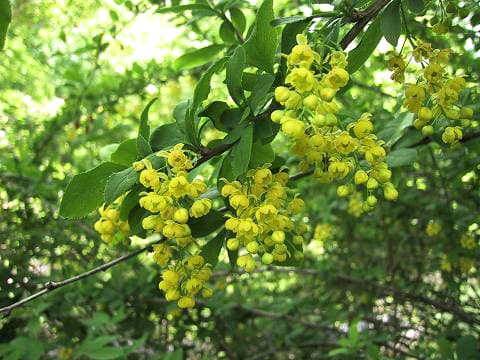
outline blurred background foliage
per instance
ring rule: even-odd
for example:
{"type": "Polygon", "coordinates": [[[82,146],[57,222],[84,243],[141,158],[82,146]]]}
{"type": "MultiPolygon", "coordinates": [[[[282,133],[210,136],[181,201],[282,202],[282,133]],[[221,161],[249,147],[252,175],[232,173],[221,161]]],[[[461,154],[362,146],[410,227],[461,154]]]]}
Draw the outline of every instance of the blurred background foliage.
{"type": "MultiPolygon", "coordinates": [[[[189,312],[181,312],[166,304],[157,286],[160,270],[145,253],[95,276],[56,291],[0,319],[0,357],[7,359],[112,359],[119,358],[206,359],[217,358],[246,359],[361,358],[478,359],[480,319],[479,253],[480,162],[478,77],[480,73],[478,26],[480,13],[476,1],[465,19],[454,18],[448,33],[442,37],[433,33],[427,23],[438,11],[438,1],[430,1],[424,11],[407,19],[410,32],[439,48],[452,47],[456,53],[450,64],[455,74],[466,75],[471,86],[461,101],[475,109],[475,120],[462,145],[451,148],[423,140],[411,127],[412,118],[402,110],[402,88],[391,81],[385,64],[392,47],[383,39],[366,65],[354,75],[350,88],[341,98],[345,108],[354,113],[373,112],[379,135],[394,149],[405,149],[403,158],[395,159],[394,180],[401,194],[395,203],[382,202],[375,211],[361,215],[355,200],[338,199],[334,186],[323,185],[308,177],[295,183],[307,202],[304,218],[310,229],[304,264],[300,269],[262,269],[251,275],[232,273],[225,261],[218,264],[214,278],[215,296],[189,312]],[[465,246],[465,235],[473,238],[474,246],[465,246]]],[[[128,252],[129,246],[107,247],[92,229],[95,216],[79,221],[65,221],[58,216],[58,201],[70,177],[97,164],[108,154],[108,146],[134,136],[142,108],[154,97],[159,97],[149,114],[154,125],[171,122],[174,105],[190,96],[209,59],[235,41],[220,17],[198,11],[178,13],[161,11],[179,1],[14,0],[6,47],[0,54],[0,260],[0,303],[1,307],[33,293],[49,280],[58,280],[80,273],[128,252]],[[182,54],[216,43],[204,61],[200,55],[184,64],[177,60],[182,54]]],[[[312,11],[333,9],[353,17],[353,8],[364,9],[371,1],[280,1],[275,1],[276,16],[310,15],[312,11]]],[[[257,3],[239,0],[233,2],[251,24],[257,3]]],[[[210,98],[228,98],[221,79],[214,80],[210,98]]],[[[275,150],[288,159],[288,141],[280,136],[274,143],[275,150]]],[[[212,128],[204,132],[204,144],[220,135],[212,128]]],[[[295,174],[295,158],[286,162],[295,174]]]]}

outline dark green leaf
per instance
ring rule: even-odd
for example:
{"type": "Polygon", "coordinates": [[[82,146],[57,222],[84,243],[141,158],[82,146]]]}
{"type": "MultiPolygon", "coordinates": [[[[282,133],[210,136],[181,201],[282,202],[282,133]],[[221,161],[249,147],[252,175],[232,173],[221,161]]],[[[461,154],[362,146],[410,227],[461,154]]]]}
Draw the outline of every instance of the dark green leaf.
{"type": "Polygon", "coordinates": [[[263,74],[258,76],[250,97],[249,102],[253,115],[257,115],[263,108],[268,101],[272,99],[273,95],[272,86],[274,79],[273,75],[267,74],[263,74]]]}
{"type": "Polygon", "coordinates": [[[369,27],[363,36],[359,44],[356,48],[349,52],[348,57],[348,65],[346,70],[351,74],[358,70],[367,60],[375,49],[376,49],[377,45],[382,37],[382,32],[380,26],[380,22],[377,17],[369,27]]]}
{"type": "Polygon", "coordinates": [[[230,44],[235,44],[238,42],[235,34],[235,30],[232,24],[228,21],[224,21],[220,27],[219,29],[219,33],[220,37],[225,43],[230,44]]]}
{"type": "Polygon", "coordinates": [[[138,154],[136,146],[136,139],[130,139],[122,142],[118,147],[115,152],[112,153],[111,157],[111,161],[121,165],[130,166],[137,158],[138,154]]]}
{"type": "MultiPolygon", "coordinates": [[[[216,266],[220,252],[224,243],[227,232],[224,228],[212,239],[209,241],[202,247],[201,254],[207,263],[211,264],[213,268],[216,266]]],[[[224,219],[221,220],[224,221],[224,219]]]]}
{"type": "Polygon", "coordinates": [[[169,124],[161,125],[153,131],[150,140],[150,144],[153,150],[153,151],[157,151],[166,149],[175,145],[179,143],[185,143],[185,136],[179,128],[177,123],[171,123],[169,124]]]}
{"type": "Polygon", "coordinates": [[[12,16],[10,3],[9,0],[0,0],[0,50],[2,50],[5,44],[5,41],[9,24],[10,24],[12,16]]]}
{"type": "Polygon", "coordinates": [[[234,145],[230,153],[232,172],[233,177],[236,178],[241,175],[247,171],[250,160],[252,148],[253,138],[253,125],[248,125],[243,131],[239,141],[234,145]]]}
{"type": "Polygon", "coordinates": [[[213,60],[217,54],[221,52],[224,48],[224,45],[214,45],[216,44],[192,51],[181,56],[174,61],[174,68],[177,70],[185,70],[197,67],[205,64],[213,60]]]}
{"type": "Polygon", "coordinates": [[[234,7],[230,9],[229,8],[230,17],[233,24],[239,33],[241,34],[245,31],[246,25],[246,20],[245,16],[241,10],[241,9],[234,7]]]}
{"type": "Polygon", "coordinates": [[[206,236],[210,234],[216,230],[223,225],[225,220],[223,214],[216,210],[212,209],[208,214],[202,217],[198,218],[191,218],[188,223],[192,233],[192,236],[197,238],[206,236]]]}
{"type": "Polygon", "coordinates": [[[137,144],[137,151],[140,157],[142,158],[152,154],[153,151],[148,141],[141,135],[139,135],[137,139],[136,146],[137,144]]]}
{"type": "Polygon", "coordinates": [[[65,218],[74,219],[81,218],[86,216],[100,206],[103,202],[103,197],[105,186],[110,176],[117,171],[121,171],[125,167],[120,165],[110,162],[106,162],[86,172],[74,176],[68,185],[62,198],[59,211],[61,216],[65,218]]]}
{"type": "Polygon", "coordinates": [[[417,150],[409,148],[404,148],[402,149],[394,150],[390,152],[387,156],[387,162],[390,167],[397,167],[401,166],[410,165],[414,162],[417,156],[417,150]]]}
{"type": "Polygon", "coordinates": [[[237,105],[242,106],[240,105],[244,103],[245,99],[242,87],[242,78],[243,70],[245,66],[245,52],[242,46],[238,46],[235,50],[233,54],[229,59],[226,65],[226,82],[228,90],[230,95],[237,105]]]}
{"type": "Polygon", "coordinates": [[[272,163],[275,158],[275,154],[270,143],[265,145],[260,142],[262,141],[257,141],[253,143],[252,152],[253,156],[251,157],[249,167],[254,168],[259,167],[267,163],[272,163]]]}
{"type": "Polygon", "coordinates": [[[273,0],[264,0],[264,1],[258,10],[253,29],[244,46],[245,48],[247,63],[260,69],[273,74],[273,65],[275,61],[275,56],[278,43],[279,30],[270,24],[274,18],[273,7],[273,0]]]}
{"type": "Polygon", "coordinates": [[[409,9],[410,10],[414,13],[418,13],[422,12],[425,6],[424,1],[425,0],[407,0],[406,2],[409,9]]]}
{"type": "Polygon", "coordinates": [[[147,232],[143,229],[142,225],[142,222],[143,218],[147,216],[148,214],[146,210],[142,208],[138,205],[134,206],[136,207],[133,207],[128,216],[128,222],[130,229],[130,234],[133,235],[142,236],[147,232]]]}
{"type": "Polygon", "coordinates": [[[402,24],[400,16],[400,0],[395,0],[385,9],[381,15],[380,19],[381,25],[381,29],[384,36],[387,41],[394,46],[396,46],[402,29],[402,24]]]}
{"type": "Polygon", "coordinates": [[[476,340],[474,336],[470,335],[462,336],[458,341],[456,345],[456,353],[459,360],[471,360],[478,359],[478,355],[480,354],[480,350],[478,341],[476,340]]]}
{"type": "Polygon", "coordinates": [[[139,178],[139,173],[130,167],[118,172],[114,173],[109,177],[104,190],[104,199],[106,204],[110,204],[130,189],[134,185],[138,182],[139,178]]]}
{"type": "MultiPolygon", "coordinates": [[[[219,101],[215,101],[210,103],[206,108],[199,113],[199,117],[205,117],[209,118],[217,129],[226,132],[230,131],[228,126],[222,122],[222,114],[230,108],[225,102],[219,101]]],[[[229,118],[231,117],[226,117],[229,118]]]]}
{"type": "Polygon", "coordinates": [[[117,359],[121,357],[123,357],[123,351],[121,348],[111,347],[102,347],[104,348],[94,349],[85,352],[85,355],[92,359],[97,360],[104,360],[117,359]]]}
{"type": "Polygon", "coordinates": [[[128,216],[130,212],[138,203],[140,198],[139,194],[143,189],[143,187],[139,184],[137,184],[130,190],[123,200],[120,207],[120,220],[124,221],[128,219],[128,216]]]}
{"type": "Polygon", "coordinates": [[[195,112],[201,104],[208,96],[210,92],[210,85],[211,79],[214,74],[222,69],[226,62],[228,58],[224,58],[217,61],[209,67],[209,69],[203,74],[198,83],[194,91],[192,108],[195,112]]]}

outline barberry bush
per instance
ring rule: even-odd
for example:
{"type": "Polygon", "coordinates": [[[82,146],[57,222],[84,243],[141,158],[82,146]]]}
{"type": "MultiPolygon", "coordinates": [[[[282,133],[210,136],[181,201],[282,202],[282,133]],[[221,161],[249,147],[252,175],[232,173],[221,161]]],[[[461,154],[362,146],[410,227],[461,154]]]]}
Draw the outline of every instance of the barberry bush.
{"type": "Polygon", "coordinates": [[[479,178],[479,1],[434,0],[236,1],[100,1],[45,2],[44,7],[22,1],[0,0],[0,113],[1,176],[2,232],[5,241],[0,245],[1,357],[7,359],[131,359],[156,358],[282,359],[325,358],[477,359],[480,355],[479,213],[480,205],[479,178]]]}

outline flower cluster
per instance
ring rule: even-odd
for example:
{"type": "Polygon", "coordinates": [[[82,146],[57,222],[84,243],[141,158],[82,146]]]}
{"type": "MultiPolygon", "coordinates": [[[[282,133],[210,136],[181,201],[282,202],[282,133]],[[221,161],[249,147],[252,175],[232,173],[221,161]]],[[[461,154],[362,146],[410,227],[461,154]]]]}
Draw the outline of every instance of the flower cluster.
{"type": "Polygon", "coordinates": [[[178,246],[184,247],[192,242],[191,230],[187,223],[190,217],[198,218],[208,214],[212,206],[211,200],[199,197],[207,191],[207,185],[200,179],[189,181],[187,177],[189,169],[193,167],[192,162],[182,148],[183,144],[178,144],[170,151],[161,152],[156,155],[167,158],[166,171],[161,172],[153,168],[152,163],[146,159],[141,162],[134,163],[134,168],[140,172],[140,182],[148,191],[142,191],[139,205],[152,214],[144,218],[142,222],[143,228],[161,234],[170,240],[175,240],[178,246]]]}
{"type": "Polygon", "coordinates": [[[344,52],[334,51],[322,60],[319,55],[308,45],[304,36],[299,34],[296,45],[287,57],[288,73],[285,86],[280,86],[275,89],[275,98],[285,109],[272,112],[271,120],[281,125],[282,132],[295,141],[292,152],[301,158],[300,169],[305,170],[313,166],[315,170],[315,176],[322,184],[345,179],[347,184],[339,186],[337,190],[339,197],[354,194],[355,185],[364,185],[367,190],[367,198],[363,205],[364,209],[371,209],[376,205],[377,199],[374,192],[379,188],[383,188],[385,199],[394,200],[399,196],[396,188],[390,181],[391,173],[385,161],[386,153],[382,142],[375,135],[371,114],[365,113],[357,120],[345,126],[337,115],[340,107],[334,100],[336,92],[349,82],[349,74],[345,69],[347,63],[344,52]],[[359,158],[366,159],[365,165],[360,163],[359,158]]]}
{"type": "Polygon", "coordinates": [[[327,241],[331,239],[335,234],[335,230],[333,226],[331,224],[327,223],[321,223],[323,224],[319,224],[315,227],[313,239],[322,243],[327,241]]]}
{"type": "Polygon", "coordinates": [[[176,301],[180,308],[194,307],[194,296],[203,288],[202,295],[211,297],[212,291],[204,288],[204,283],[211,277],[211,268],[199,254],[184,260],[173,261],[175,252],[183,249],[193,241],[190,227],[188,223],[190,218],[200,218],[209,213],[212,207],[212,200],[200,197],[208,190],[205,181],[198,179],[188,180],[188,171],[193,168],[193,163],[188,154],[183,148],[183,144],[177,144],[172,150],[159,152],[155,155],[165,159],[165,165],[159,170],[154,168],[151,161],[147,159],[134,163],[133,168],[140,172],[139,181],[147,190],[140,193],[139,205],[151,214],[142,219],[142,227],[146,230],[163,235],[166,241],[153,246],[153,259],[162,267],[169,267],[163,273],[163,280],[159,286],[165,293],[165,298],[169,301],[176,301]]]}
{"type": "Polygon", "coordinates": [[[302,248],[303,240],[301,234],[304,230],[302,226],[295,227],[292,217],[299,213],[304,205],[303,200],[296,196],[289,198],[286,186],[289,178],[287,173],[283,171],[273,174],[267,165],[263,167],[251,170],[246,175],[246,179],[242,184],[238,181],[229,182],[225,180],[225,184],[221,189],[221,195],[228,199],[228,203],[234,211],[234,215],[227,215],[228,218],[224,227],[235,235],[227,240],[227,248],[232,251],[244,249],[244,253],[237,258],[237,265],[247,271],[253,271],[256,266],[255,255],[261,258],[262,263],[269,265],[274,262],[282,263],[292,256],[300,260],[303,256],[302,248]]]}
{"type": "Polygon", "coordinates": [[[121,199],[119,197],[114,203],[107,206],[103,205],[98,209],[100,215],[100,219],[96,221],[94,225],[94,229],[101,235],[101,239],[106,242],[110,244],[115,244],[125,238],[129,234],[130,230],[128,222],[120,220],[120,212],[118,209],[119,204],[121,203],[121,199]]]}
{"type": "Polygon", "coordinates": [[[162,272],[162,280],[159,284],[159,288],[165,292],[165,297],[167,301],[177,301],[178,308],[192,308],[195,304],[195,296],[200,293],[205,298],[213,296],[213,290],[205,285],[212,275],[212,269],[210,264],[205,263],[204,258],[200,255],[194,255],[182,260],[178,261],[170,266],[162,272]]]}
{"type": "Polygon", "coordinates": [[[442,141],[447,144],[454,144],[463,139],[462,127],[469,127],[473,116],[473,110],[468,107],[459,107],[458,102],[460,93],[466,88],[466,80],[462,77],[449,75],[447,69],[449,58],[453,52],[451,49],[434,49],[430,43],[420,43],[413,49],[412,58],[423,67],[414,83],[405,82],[406,65],[401,55],[395,55],[389,60],[388,65],[389,70],[393,71],[392,79],[405,85],[405,98],[404,105],[408,110],[416,115],[414,126],[425,136],[432,136],[435,132],[435,127],[442,130],[442,141]]]}

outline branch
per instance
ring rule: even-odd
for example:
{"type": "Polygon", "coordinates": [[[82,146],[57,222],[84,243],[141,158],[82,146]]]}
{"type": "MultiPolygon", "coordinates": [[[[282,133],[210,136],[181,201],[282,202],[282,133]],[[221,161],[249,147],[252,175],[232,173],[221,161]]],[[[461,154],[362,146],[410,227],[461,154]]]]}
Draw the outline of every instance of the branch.
{"type": "Polygon", "coordinates": [[[343,49],[346,49],[350,43],[354,40],[368,23],[392,0],[378,0],[363,13],[359,14],[359,19],[349,32],[345,36],[341,41],[340,44],[343,49]]]}
{"type": "Polygon", "coordinates": [[[150,250],[153,245],[163,242],[166,239],[162,238],[152,242],[146,246],[126,255],[120,257],[86,272],[77,275],[67,279],[56,282],[48,281],[50,282],[45,283],[44,288],[30,296],[3,308],[0,308],[0,314],[4,314],[4,317],[8,317],[13,309],[20,307],[30,302],[35,299],[44,295],[56,289],[66,286],[91,276],[102,271],[104,271],[118,264],[137,256],[142,253],[150,250]]]}

